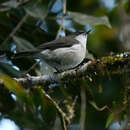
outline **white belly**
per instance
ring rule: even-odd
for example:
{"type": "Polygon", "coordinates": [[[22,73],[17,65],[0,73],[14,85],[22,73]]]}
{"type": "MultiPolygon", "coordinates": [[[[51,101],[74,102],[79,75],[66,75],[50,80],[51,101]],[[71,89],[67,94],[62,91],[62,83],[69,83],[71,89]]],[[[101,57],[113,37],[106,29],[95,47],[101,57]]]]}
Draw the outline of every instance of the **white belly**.
{"type": "Polygon", "coordinates": [[[80,64],[85,57],[86,51],[86,47],[84,50],[83,48],[80,44],[76,44],[76,45],[69,48],[61,48],[51,51],[53,50],[48,50],[41,52],[43,58],[46,63],[54,68],[59,71],[62,71],[76,67],[79,63],[80,64]]]}

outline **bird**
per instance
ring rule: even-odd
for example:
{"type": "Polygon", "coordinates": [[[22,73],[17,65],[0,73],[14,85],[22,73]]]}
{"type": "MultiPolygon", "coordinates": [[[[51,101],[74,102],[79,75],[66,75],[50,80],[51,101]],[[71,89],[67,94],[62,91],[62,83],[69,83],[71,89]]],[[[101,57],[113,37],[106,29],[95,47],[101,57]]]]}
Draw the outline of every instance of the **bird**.
{"type": "Polygon", "coordinates": [[[35,48],[13,54],[13,58],[20,58],[28,56],[33,56],[37,58],[39,58],[39,57],[44,60],[47,64],[56,70],[56,72],[61,72],[72,69],[79,65],[82,62],[86,55],[86,50],[87,38],[90,31],[90,30],[86,32],[84,31],[75,32],[74,34],[69,35],[65,37],[61,37],[52,41],[44,43],[35,48]]]}

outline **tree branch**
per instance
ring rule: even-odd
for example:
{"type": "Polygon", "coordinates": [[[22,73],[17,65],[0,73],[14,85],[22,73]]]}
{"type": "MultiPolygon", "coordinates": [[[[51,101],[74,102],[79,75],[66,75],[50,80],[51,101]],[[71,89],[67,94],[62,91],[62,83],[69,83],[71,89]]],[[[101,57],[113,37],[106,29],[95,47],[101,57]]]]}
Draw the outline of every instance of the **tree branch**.
{"type": "MultiPolygon", "coordinates": [[[[100,73],[104,74],[105,73],[107,74],[108,72],[114,74],[122,74],[123,72],[128,73],[130,72],[130,52],[125,52],[123,53],[111,56],[104,57],[100,59],[93,60],[86,63],[85,63],[79,67],[75,69],[70,70],[60,73],[56,73],[48,75],[38,76],[32,76],[21,78],[15,78],[13,79],[19,82],[23,85],[28,88],[30,86],[42,85],[42,86],[46,87],[51,84],[58,83],[66,83],[73,80],[83,78],[88,78],[89,80],[89,75],[92,74],[100,73]]],[[[2,83],[3,82],[0,82],[0,86],[2,83]]]]}

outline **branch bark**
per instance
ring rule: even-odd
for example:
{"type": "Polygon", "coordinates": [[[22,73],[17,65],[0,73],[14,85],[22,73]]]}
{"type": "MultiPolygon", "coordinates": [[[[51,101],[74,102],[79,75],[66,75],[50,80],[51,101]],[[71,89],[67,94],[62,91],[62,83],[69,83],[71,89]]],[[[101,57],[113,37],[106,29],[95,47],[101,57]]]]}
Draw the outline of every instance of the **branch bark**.
{"type": "MultiPolygon", "coordinates": [[[[124,73],[122,72],[129,73],[130,71],[130,52],[126,52],[111,56],[107,56],[100,59],[97,59],[90,61],[87,62],[75,69],[70,70],[60,73],[54,73],[50,75],[36,76],[32,76],[20,78],[14,78],[14,80],[15,80],[22,84],[26,89],[27,86],[27,88],[32,86],[41,85],[44,87],[48,87],[51,84],[66,83],[73,80],[83,78],[88,78],[89,80],[89,75],[92,74],[97,74],[98,76],[98,73],[107,74],[108,72],[114,74],[119,74],[124,73]]],[[[2,82],[0,82],[0,85],[2,85],[2,82]]]]}

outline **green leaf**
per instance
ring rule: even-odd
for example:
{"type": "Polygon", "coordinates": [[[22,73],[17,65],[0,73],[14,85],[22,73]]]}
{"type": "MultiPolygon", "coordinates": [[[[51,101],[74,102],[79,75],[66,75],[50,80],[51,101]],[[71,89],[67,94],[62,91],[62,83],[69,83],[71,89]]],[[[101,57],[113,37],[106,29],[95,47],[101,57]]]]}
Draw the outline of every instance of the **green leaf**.
{"type": "Polygon", "coordinates": [[[41,107],[40,111],[44,120],[48,122],[49,121],[55,120],[56,116],[56,108],[53,103],[51,98],[47,95],[46,94],[44,90],[40,87],[36,87],[34,90],[33,97],[33,101],[37,108],[38,107],[40,106],[41,107]]]}
{"type": "Polygon", "coordinates": [[[21,84],[16,81],[12,79],[8,76],[0,74],[0,78],[2,81],[4,85],[8,90],[12,92],[23,102],[28,103],[29,99],[28,101],[28,95],[26,91],[21,84]]]}
{"type": "Polygon", "coordinates": [[[69,12],[70,16],[72,16],[72,19],[76,22],[82,25],[84,25],[89,24],[94,26],[101,25],[105,25],[110,28],[111,28],[111,26],[107,17],[106,16],[100,17],[91,16],[89,15],[76,12],[69,12]]]}
{"type": "Polygon", "coordinates": [[[104,127],[108,128],[112,122],[114,118],[115,117],[113,113],[111,113],[108,117],[106,122],[106,126],[104,127]]]}
{"type": "Polygon", "coordinates": [[[47,15],[48,15],[49,11],[48,7],[44,6],[41,4],[42,5],[39,4],[35,6],[31,5],[25,7],[25,10],[27,14],[35,18],[40,18],[38,19],[44,20],[47,15]]]}
{"type": "Polygon", "coordinates": [[[23,51],[34,48],[34,46],[28,41],[24,39],[19,37],[13,36],[13,40],[15,41],[17,49],[17,51],[23,51]]]}
{"type": "Polygon", "coordinates": [[[0,63],[0,72],[1,74],[5,74],[10,75],[14,77],[20,76],[21,73],[12,67],[13,66],[7,63],[1,62],[0,63]]]}
{"type": "Polygon", "coordinates": [[[10,0],[12,1],[8,1],[1,4],[3,6],[10,8],[16,8],[20,3],[21,2],[14,1],[10,0]]]}

